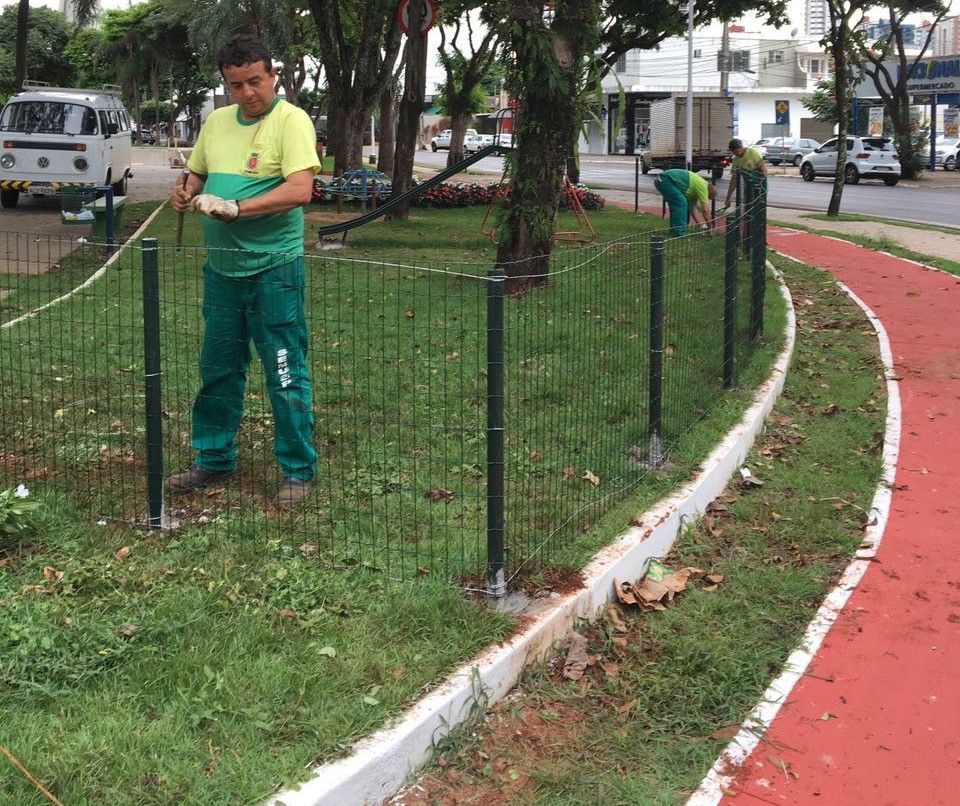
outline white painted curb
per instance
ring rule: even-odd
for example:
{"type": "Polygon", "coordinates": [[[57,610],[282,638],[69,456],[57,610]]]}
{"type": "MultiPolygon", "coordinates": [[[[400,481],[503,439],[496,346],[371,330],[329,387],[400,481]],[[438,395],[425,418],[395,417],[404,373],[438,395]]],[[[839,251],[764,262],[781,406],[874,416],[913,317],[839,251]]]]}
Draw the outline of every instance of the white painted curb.
{"type": "Polygon", "coordinates": [[[488,650],[460,669],[412,708],[396,724],[359,741],[349,757],[314,768],[313,777],[296,789],[283,791],[269,799],[263,806],[371,806],[391,797],[429,757],[431,745],[469,715],[480,694],[491,704],[513,689],[526,663],[546,653],[556,640],[569,632],[577,619],[595,617],[600,609],[613,599],[614,579],[635,580],[644,573],[649,559],[666,555],[685,525],[693,522],[722,491],[742,462],[782,389],[795,341],[795,318],[789,291],[781,281],[780,289],[788,308],[786,342],[771,375],[758,392],[742,420],[709,455],[692,480],[643,515],[643,525],[634,527],[601,551],[585,569],[583,590],[544,603],[525,631],[504,644],[488,650]]]}

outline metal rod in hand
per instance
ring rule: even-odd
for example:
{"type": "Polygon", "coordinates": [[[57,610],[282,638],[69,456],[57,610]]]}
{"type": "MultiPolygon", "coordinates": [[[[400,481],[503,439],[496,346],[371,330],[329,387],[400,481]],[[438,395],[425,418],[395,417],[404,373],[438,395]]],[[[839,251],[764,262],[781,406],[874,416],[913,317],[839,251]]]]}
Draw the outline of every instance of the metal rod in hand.
{"type": "MultiPolygon", "coordinates": [[[[180,249],[182,242],[184,221],[185,211],[179,211],[177,221],[175,239],[175,246],[178,251],[180,249]]],[[[184,170],[182,174],[181,187],[186,188],[190,172],[188,170],[184,170]]]]}

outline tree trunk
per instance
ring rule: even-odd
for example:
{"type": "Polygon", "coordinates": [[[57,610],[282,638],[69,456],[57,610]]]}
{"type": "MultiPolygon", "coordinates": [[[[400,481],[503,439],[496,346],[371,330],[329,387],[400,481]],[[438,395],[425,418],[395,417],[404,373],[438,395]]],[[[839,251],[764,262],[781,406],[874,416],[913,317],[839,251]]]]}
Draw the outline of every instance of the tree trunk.
{"type": "Polygon", "coordinates": [[[334,175],[347,170],[357,169],[362,166],[363,160],[362,146],[365,129],[369,122],[369,111],[363,103],[357,102],[350,104],[337,102],[336,94],[331,91],[331,102],[338,110],[335,120],[333,136],[334,146],[334,175]]]}
{"type": "Polygon", "coordinates": [[[834,62],[835,83],[834,88],[838,121],[837,148],[837,163],[832,190],[827,212],[828,216],[839,216],[842,200],[847,152],[846,140],[849,129],[849,92],[850,86],[848,61],[849,57],[848,46],[848,17],[841,12],[835,16],[831,7],[832,26],[830,47],[834,62]]]}
{"type": "Polygon", "coordinates": [[[516,294],[546,282],[564,171],[578,127],[578,77],[582,57],[593,52],[596,42],[596,27],[599,11],[597,0],[573,0],[556,4],[552,26],[545,25],[540,13],[540,3],[533,0],[519,0],[515,5],[510,45],[515,55],[515,72],[510,79],[512,96],[518,99],[519,113],[515,119],[516,162],[507,161],[512,181],[512,192],[497,254],[497,262],[504,267],[507,293],[516,294]]]}
{"type": "MultiPolygon", "coordinates": [[[[419,29],[412,26],[407,34],[406,65],[403,96],[400,105],[392,185],[393,193],[399,195],[411,189],[418,133],[425,95],[427,56],[427,35],[419,33],[419,29]]],[[[421,19],[426,10],[424,6],[426,0],[410,0],[410,21],[421,19]]],[[[406,219],[409,214],[409,202],[392,210],[389,217],[393,219],[406,219]]]]}
{"type": "Polygon", "coordinates": [[[395,159],[394,151],[396,147],[396,122],[394,118],[396,85],[392,82],[384,88],[381,96],[379,109],[380,131],[380,142],[377,166],[378,170],[387,175],[392,175],[394,171],[395,159]]]}
{"type": "Polygon", "coordinates": [[[449,167],[456,165],[462,161],[464,157],[464,141],[466,133],[467,113],[456,113],[451,118],[451,136],[446,165],[449,167]]]}
{"type": "Polygon", "coordinates": [[[357,13],[346,18],[341,16],[341,3],[331,0],[307,0],[317,32],[320,54],[327,78],[330,115],[334,126],[328,126],[334,160],[334,173],[361,167],[363,137],[373,111],[379,101],[383,86],[390,81],[400,46],[400,31],[395,19],[396,5],[390,2],[370,0],[357,4],[357,13]]]}
{"type": "Polygon", "coordinates": [[[20,91],[27,76],[27,61],[29,14],[29,0],[19,0],[16,27],[17,34],[15,60],[15,92],[20,91]]]}

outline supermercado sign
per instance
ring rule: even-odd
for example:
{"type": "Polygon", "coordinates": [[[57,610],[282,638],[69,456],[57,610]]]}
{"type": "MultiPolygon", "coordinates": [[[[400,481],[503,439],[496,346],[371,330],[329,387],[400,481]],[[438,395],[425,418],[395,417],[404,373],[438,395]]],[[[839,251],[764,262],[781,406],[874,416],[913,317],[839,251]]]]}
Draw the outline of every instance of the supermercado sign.
{"type": "MultiPolygon", "coordinates": [[[[912,66],[907,82],[907,91],[911,94],[941,94],[960,93],[960,55],[922,59],[912,66]]],[[[879,95],[871,78],[864,75],[856,93],[862,97],[875,97],[879,95]]],[[[898,80],[901,74],[899,61],[884,61],[883,66],[890,76],[895,76],[898,80]]]]}
{"type": "Polygon", "coordinates": [[[911,68],[907,83],[908,91],[913,93],[952,92],[960,92],[960,56],[953,56],[920,60],[911,68]]]}

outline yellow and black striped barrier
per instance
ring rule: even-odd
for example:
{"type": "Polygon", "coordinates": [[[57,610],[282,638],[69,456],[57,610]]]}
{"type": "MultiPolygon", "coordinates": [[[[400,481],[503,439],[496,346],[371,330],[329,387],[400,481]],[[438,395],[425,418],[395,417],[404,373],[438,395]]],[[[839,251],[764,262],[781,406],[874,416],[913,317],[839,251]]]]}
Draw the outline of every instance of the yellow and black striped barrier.
{"type": "Polygon", "coordinates": [[[0,180],[0,189],[6,189],[29,192],[31,186],[34,185],[40,187],[50,187],[57,191],[68,188],[75,188],[94,187],[97,183],[87,182],[35,182],[31,180],[0,180]]]}

